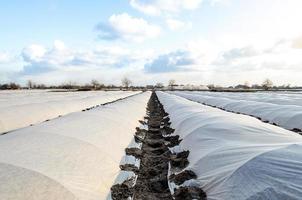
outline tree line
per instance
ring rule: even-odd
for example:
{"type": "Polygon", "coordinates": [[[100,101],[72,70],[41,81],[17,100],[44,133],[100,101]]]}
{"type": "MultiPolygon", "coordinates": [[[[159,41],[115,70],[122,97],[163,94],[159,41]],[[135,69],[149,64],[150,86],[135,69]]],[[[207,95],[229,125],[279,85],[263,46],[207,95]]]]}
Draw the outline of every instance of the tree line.
{"type": "Polygon", "coordinates": [[[86,90],[99,90],[106,89],[123,88],[127,89],[132,88],[138,88],[134,86],[132,86],[132,82],[129,78],[125,77],[121,79],[121,83],[120,85],[116,85],[112,84],[106,85],[102,83],[95,79],[91,80],[91,82],[90,83],[82,84],[78,84],[75,82],[70,81],[59,85],[49,85],[35,83],[34,81],[30,80],[26,82],[25,86],[21,86],[20,84],[13,82],[8,83],[0,84],[0,90],[8,90],[29,89],[65,89],[86,90]]]}
{"type": "MultiPolygon", "coordinates": [[[[30,80],[27,81],[25,86],[20,86],[22,85],[12,82],[8,83],[0,84],[0,90],[7,90],[28,89],[65,89],[85,91],[86,90],[95,90],[118,89],[164,89],[174,90],[175,88],[179,88],[179,86],[183,86],[185,85],[180,85],[175,82],[177,81],[173,79],[169,80],[167,86],[160,82],[156,83],[155,85],[141,86],[133,86],[131,80],[124,76],[121,80],[120,85],[116,85],[112,84],[106,85],[95,79],[91,80],[91,82],[86,84],[78,84],[75,82],[70,81],[59,85],[54,85],[48,86],[44,84],[38,84],[30,80]]],[[[265,79],[262,84],[250,84],[247,81],[243,84],[239,84],[235,86],[223,87],[218,85],[210,84],[206,85],[209,90],[248,90],[252,89],[257,90],[261,90],[284,89],[302,89],[302,87],[293,87],[289,85],[291,84],[286,85],[276,86],[273,83],[270,79],[265,79]]]]}

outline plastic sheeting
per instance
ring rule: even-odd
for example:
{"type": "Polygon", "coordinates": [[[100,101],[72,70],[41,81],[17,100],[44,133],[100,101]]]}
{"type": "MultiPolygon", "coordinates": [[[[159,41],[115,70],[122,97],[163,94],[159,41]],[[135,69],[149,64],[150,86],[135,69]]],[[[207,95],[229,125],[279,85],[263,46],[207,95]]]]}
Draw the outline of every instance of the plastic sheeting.
{"type": "Polygon", "coordinates": [[[117,102],[85,112],[72,113],[63,117],[39,124],[35,126],[17,130],[5,135],[0,136],[0,199],[11,200],[39,200],[43,199],[52,200],[62,199],[67,200],[77,199],[88,200],[95,200],[106,199],[112,185],[119,171],[119,164],[124,154],[125,147],[129,145],[133,139],[135,128],[138,124],[138,120],[142,119],[145,114],[146,105],[150,95],[149,91],[117,102]]]}
{"type": "Polygon", "coordinates": [[[172,124],[171,125],[175,130],[174,134],[179,135],[182,141],[176,150],[189,150],[190,152],[188,159],[190,163],[187,169],[193,170],[198,177],[196,181],[191,183],[199,185],[207,194],[209,200],[224,200],[228,199],[237,200],[274,200],[278,199],[297,200],[302,198],[302,137],[300,135],[272,125],[264,123],[254,118],[247,116],[234,114],[187,100],[181,97],[161,92],[158,92],[159,99],[170,116],[172,124]]]}
{"type": "Polygon", "coordinates": [[[224,110],[236,112],[256,117],[260,118],[264,121],[267,121],[273,124],[274,123],[282,127],[290,130],[294,129],[298,129],[302,130],[302,106],[294,105],[285,105],[269,103],[253,101],[243,100],[235,100],[230,98],[222,97],[218,95],[214,96],[209,96],[202,93],[198,93],[178,92],[174,92],[171,94],[175,94],[182,97],[198,102],[224,109],[224,110]]]}
{"type": "Polygon", "coordinates": [[[41,90],[34,91],[28,90],[22,91],[4,91],[0,92],[0,133],[2,133],[21,128],[50,119],[73,112],[79,111],[96,105],[112,101],[129,96],[139,92],[121,91],[111,91],[107,92],[101,91],[77,92],[52,92],[41,90]]]}

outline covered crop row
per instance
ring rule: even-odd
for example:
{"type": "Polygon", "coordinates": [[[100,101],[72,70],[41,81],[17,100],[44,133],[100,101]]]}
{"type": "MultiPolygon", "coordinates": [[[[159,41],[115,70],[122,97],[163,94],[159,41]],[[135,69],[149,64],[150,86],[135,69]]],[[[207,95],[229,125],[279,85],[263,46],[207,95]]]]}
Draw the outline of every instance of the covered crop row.
{"type": "Polygon", "coordinates": [[[44,92],[40,91],[36,92],[30,92],[26,92],[7,93],[1,94],[1,100],[4,102],[0,102],[0,133],[3,133],[34,124],[73,112],[81,111],[90,107],[106,103],[138,93],[138,92],[119,91],[115,92],[102,92],[104,91],[83,93],[77,92],[44,92]]]}
{"type": "Polygon", "coordinates": [[[249,115],[257,118],[263,121],[280,126],[289,130],[292,130],[297,132],[301,132],[302,128],[302,106],[292,105],[281,105],[270,103],[261,102],[244,100],[239,100],[223,97],[218,96],[214,97],[215,96],[209,96],[202,93],[175,92],[172,93],[190,100],[202,103],[208,105],[220,108],[224,110],[244,114],[249,115]]]}
{"type": "Polygon", "coordinates": [[[301,199],[302,193],[302,150],[302,137],[279,127],[264,123],[250,116],[240,115],[224,111],[187,100],[181,97],[161,92],[157,94],[166,111],[170,114],[171,127],[175,129],[174,135],[179,135],[182,140],[178,146],[171,149],[172,152],[187,151],[191,152],[188,157],[189,165],[183,171],[193,171],[196,175],[196,179],[184,182],[183,185],[197,186],[203,189],[207,194],[208,200],[224,200],[228,199],[237,200],[242,200],[263,199],[267,200],[284,199],[296,200],[301,199]]]}
{"type": "Polygon", "coordinates": [[[271,103],[279,105],[293,105],[302,106],[302,94],[301,92],[297,92],[291,91],[293,92],[285,91],[278,91],[254,92],[200,92],[196,91],[194,92],[186,92],[188,93],[201,94],[213,97],[221,98],[222,97],[234,99],[239,100],[246,100],[251,101],[262,102],[271,103]]]}
{"type": "Polygon", "coordinates": [[[67,200],[76,199],[94,200],[105,199],[110,190],[116,176],[119,171],[120,160],[124,154],[124,149],[131,141],[133,137],[133,131],[138,124],[138,120],[143,118],[147,102],[150,96],[149,91],[123,100],[84,112],[77,112],[43,123],[33,126],[17,130],[0,137],[0,199],[28,199],[32,200],[39,199],[45,199],[52,200],[63,199],[67,200]]]}

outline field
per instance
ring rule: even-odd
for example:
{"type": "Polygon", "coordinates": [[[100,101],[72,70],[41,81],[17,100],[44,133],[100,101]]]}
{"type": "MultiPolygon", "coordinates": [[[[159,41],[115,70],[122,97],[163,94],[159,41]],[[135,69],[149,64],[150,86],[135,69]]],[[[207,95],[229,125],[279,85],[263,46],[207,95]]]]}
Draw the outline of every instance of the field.
{"type": "Polygon", "coordinates": [[[298,92],[266,92],[244,93],[223,93],[197,92],[172,92],[172,93],[190,100],[214,107],[216,107],[226,111],[238,113],[247,115],[255,117],[265,122],[280,126],[287,129],[292,131],[301,132],[302,128],[302,93],[298,92]]]}
{"type": "Polygon", "coordinates": [[[298,200],[302,195],[302,138],[300,134],[302,127],[302,93],[294,92],[223,93],[219,92],[171,91],[142,92],[120,91],[60,92],[33,90],[32,91],[0,92],[0,96],[0,181],[0,199],[46,199],[50,200],[65,199],[97,200],[102,199],[113,200],[172,199],[181,200],[192,199],[227,200],[250,200],[254,199],[269,200],[283,199],[298,200]]]}
{"type": "Polygon", "coordinates": [[[99,105],[132,95],[138,92],[123,92],[119,91],[99,92],[56,92],[40,90],[18,91],[17,92],[5,91],[0,92],[1,97],[0,102],[0,133],[2,133],[34,124],[70,113],[88,109],[93,106],[99,105]]]}

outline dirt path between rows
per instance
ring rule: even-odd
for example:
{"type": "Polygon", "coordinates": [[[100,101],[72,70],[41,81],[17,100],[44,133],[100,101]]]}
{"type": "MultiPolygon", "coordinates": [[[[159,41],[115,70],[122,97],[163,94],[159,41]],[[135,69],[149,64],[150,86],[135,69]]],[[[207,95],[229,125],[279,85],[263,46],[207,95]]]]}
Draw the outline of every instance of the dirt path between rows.
{"type": "Polygon", "coordinates": [[[172,199],[168,184],[168,178],[169,158],[171,154],[166,144],[165,138],[162,136],[167,134],[166,130],[161,125],[162,120],[166,115],[163,109],[160,105],[156,96],[155,93],[153,93],[148,104],[147,111],[149,115],[147,122],[148,130],[143,141],[142,150],[143,156],[141,159],[140,167],[133,198],[135,200],[148,200],[159,199],[168,200],[172,199]]]}
{"type": "Polygon", "coordinates": [[[171,122],[168,113],[166,113],[155,92],[153,92],[147,105],[147,114],[143,121],[139,121],[144,128],[136,128],[136,132],[134,137],[137,144],[141,144],[141,147],[127,148],[126,153],[127,156],[133,156],[139,160],[139,166],[135,163],[124,164],[120,166],[122,171],[130,171],[136,174],[122,183],[114,184],[111,189],[111,196],[113,200],[194,200],[206,200],[206,195],[201,188],[190,186],[180,186],[187,180],[195,179],[196,177],[195,173],[189,170],[184,170],[189,163],[188,160],[189,151],[185,151],[176,153],[172,153],[169,148],[179,145],[181,141],[177,135],[170,135],[175,131],[170,126],[171,122]],[[169,181],[179,186],[170,190],[169,186],[169,181]]]}

